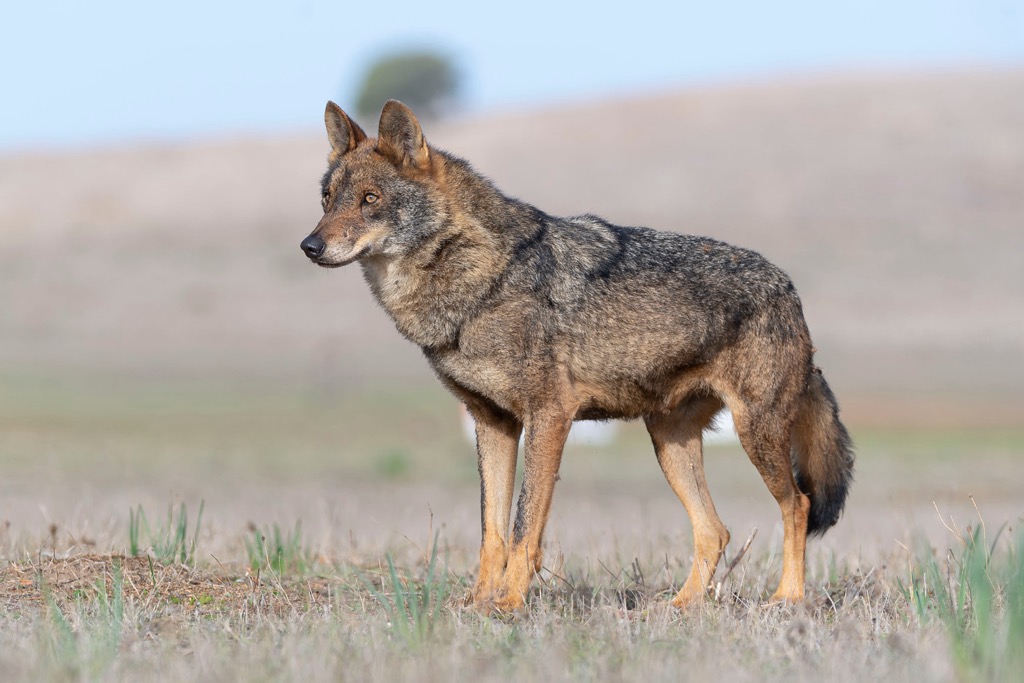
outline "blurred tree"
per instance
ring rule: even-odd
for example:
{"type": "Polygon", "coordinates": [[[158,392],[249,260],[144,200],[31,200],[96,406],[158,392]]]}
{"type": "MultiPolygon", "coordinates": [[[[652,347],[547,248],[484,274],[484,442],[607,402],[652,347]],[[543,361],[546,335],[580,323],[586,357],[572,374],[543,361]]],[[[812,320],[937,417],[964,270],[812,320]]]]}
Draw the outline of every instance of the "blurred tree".
{"type": "Polygon", "coordinates": [[[387,99],[398,99],[408,105],[420,117],[430,119],[440,118],[457,100],[460,83],[459,75],[450,59],[439,53],[425,50],[397,53],[383,56],[371,64],[363,79],[356,105],[358,115],[368,120],[378,115],[387,99]]]}

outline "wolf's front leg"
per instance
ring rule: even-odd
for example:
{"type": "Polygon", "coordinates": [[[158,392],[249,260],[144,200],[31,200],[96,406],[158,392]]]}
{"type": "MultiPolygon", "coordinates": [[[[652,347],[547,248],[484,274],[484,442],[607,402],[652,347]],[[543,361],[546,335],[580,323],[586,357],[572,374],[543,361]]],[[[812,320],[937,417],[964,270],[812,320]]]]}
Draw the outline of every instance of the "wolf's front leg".
{"type": "Polygon", "coordinates": [[[471,597],[473,604],[485,605],[494,599],[504,574],[507,558],[506,544],[518,451],[518,442],[522,428],[521,424],[513,418],[482,406],[467,406],[476,423],[478,464],[481,481],[481,507],[482,541],[480,555],[480,570],[471,597]]]}
{"type": "Polygon", "coordinates": [[[569,432],[574,415],[570,412],[558,410],[532,416],[526,422],[524,479],[517,506],[517,512],[504,577],[494,607],[500,611],[513,611],[523,606],[532,577],[541,569],[541,542],[549,511],[564,444],[569,432]]]}

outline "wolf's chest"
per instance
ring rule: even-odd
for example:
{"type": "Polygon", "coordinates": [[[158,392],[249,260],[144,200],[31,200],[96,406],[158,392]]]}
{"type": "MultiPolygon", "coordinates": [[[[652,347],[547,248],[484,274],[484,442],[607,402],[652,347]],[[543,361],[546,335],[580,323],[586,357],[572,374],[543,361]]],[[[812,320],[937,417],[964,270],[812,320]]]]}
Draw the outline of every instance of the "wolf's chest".
{"type": "Polygon", "coordinates": [[[377,301],[391,317],[400,333],[414,343],[424,348],[451,345],[457,338],[460,320],[464,314],[459,303],[437,292],[436,284],[425,278],[418,279],[391,264],[371,264],[364,264],[364,274],[377,301]]]}
{"type": "Polygon", "coordinates": [[[477,395],[482,396],[508,411],[517,414],[522,410],[524,393],[527,388],[528,363],[520,358],[513,358],[502,354],[484,355],[468,355],[457,350],[452,351],[428,352],[427,356],[435,370],[449,382],[477,395]]]}

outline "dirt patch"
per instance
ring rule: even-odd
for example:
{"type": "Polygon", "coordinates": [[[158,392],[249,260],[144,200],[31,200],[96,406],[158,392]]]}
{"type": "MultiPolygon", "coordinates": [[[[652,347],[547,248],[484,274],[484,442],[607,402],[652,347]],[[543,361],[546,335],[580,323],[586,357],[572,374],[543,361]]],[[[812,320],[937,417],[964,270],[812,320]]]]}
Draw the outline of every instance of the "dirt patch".
{"type": "Polygon", "coordinates": [[[6,613],[41,608],[49,604],[62,608],[82,602],[121,600],[139,605],[147,609],[159,608],[166,616],[175,612],[191,618],[199,618],[247,609],[282,616],[298,611],[303,612],[329,604],[332,582],[322,577],[303,579],[292,577],[280,577],[246,571],[241,574],[175,564],[163,564],[146,557],[86,554],[59,558],[41,558],[26,562],[11,562],[0,568],[0,600],[6,613]]]}

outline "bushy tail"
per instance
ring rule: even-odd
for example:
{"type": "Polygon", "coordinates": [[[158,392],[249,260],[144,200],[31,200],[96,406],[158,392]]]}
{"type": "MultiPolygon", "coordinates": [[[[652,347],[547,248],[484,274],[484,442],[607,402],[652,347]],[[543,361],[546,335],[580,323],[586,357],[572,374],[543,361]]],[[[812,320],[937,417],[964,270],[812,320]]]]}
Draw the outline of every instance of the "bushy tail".
{"type": "Polygon", "coordinates": [[[795,477],[800,490],[809,496],[811,503],[808,522],[808,535],[822,534],[837,522],[842,512],[853,475],[854,457],[850,436],[839,418],[839,409],[836,399],[819,370],[815,369],[800,400],[800,405],[792,436],[792,456],[795,477]]]}

